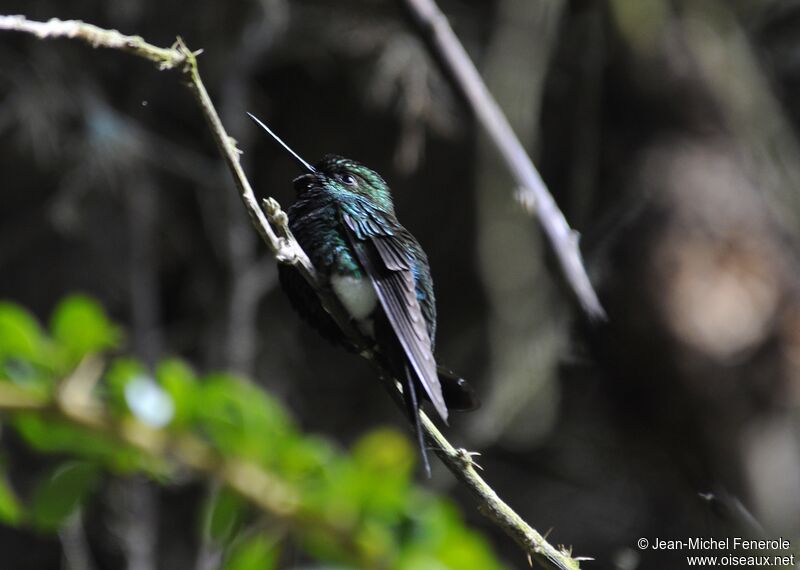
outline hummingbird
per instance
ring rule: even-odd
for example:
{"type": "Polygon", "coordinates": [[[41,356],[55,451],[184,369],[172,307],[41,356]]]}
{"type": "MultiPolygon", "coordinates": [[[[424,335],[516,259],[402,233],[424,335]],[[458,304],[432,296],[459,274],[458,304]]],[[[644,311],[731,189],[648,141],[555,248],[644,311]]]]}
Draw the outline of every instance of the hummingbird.
{"type": "MultiPolygon", "coordinates": [[[[322,283],[336,297],[364,338],[375,344],[372,348],[382,367],[401,383],[406,411],[415,431],[425,472],[430,478],[430,468],[422,430],[419,409],[424,399],[430,401],[439,417],[447,424],[449,410],[468,411],[479,406],[473,389],[462,379],[437,364],[434,355],[437,318],[433,282],[427,257],[418,241],[397,219],[389,186],[377,172],[354,160],[331,154],[312,165],[295,152],[258,118],[248,112],[249,117],[268,133],[297,161],[304,172],[292,181],[297,198],[287,211],[290,231],[308,256],[322,283]]],[[[358,350],[326,311],[314,290],[293,266],[279,264],[279,281],[295,311],[329,341],[352,351],[358,350]]]]}

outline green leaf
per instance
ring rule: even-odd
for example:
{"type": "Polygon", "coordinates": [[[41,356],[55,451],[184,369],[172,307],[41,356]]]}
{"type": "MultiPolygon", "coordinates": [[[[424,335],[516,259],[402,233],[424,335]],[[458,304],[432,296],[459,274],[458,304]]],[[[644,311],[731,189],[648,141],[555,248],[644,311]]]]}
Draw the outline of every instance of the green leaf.
{"type": "Polygon", "coordinates": [[[359,465],[368,470],[380,475],[389,474],[394,476],[401,475],[407,477],[411,474],[415,461],[415,452],[407,438],[394,429],[379,429],[371,432],[361,438],[355,445],[352,452],[354,461],[359,465]]]}
{"type": "Polygon", "coordinates": [[[461,570],[502,570],[503,566],[497,562],[487,542],[477,533],[466,529],[461,522],[452,527],[452,531],[436,551],[437,558],[449,568],[457,568],[461,570]]]}
{"type": "Polygon", "coordinates": [[[160,363],[156,371],[156,378],[172,399],[174,406],[174,415],[172,421],[172,426],[178,428],[184,428],[190,423],[193,417],[198,388],[198,384],[192,369],[185,363],[177,359],[169,359],[160,363]]]}
{"type": "Polygon", "coordinates": [[[10,484],[5,476],[0,476],[0,522],[12,525],[16,525],[22,518],[23,511],[19,501],[10,484]]]}
{"type": "Polygon", "coordinates": [[[372,432],[361,438],[355,445],[352,452],[352,457],[355,468],[348,480],[342,482],[344,489],[348,489],[353,501],[366,513],[379,517],[385,521],[395,521],[403,511],[403,506],[407,502],[413,468],[415,461],[415,452],[406,437],[394,430],[380,429],[372,432]]]}
{"type": "Polygon", "coordinates": [[[288,415],[282,407],[255,385],[232,376],[223,374],[213,374],[204,378],[200,385],[196,407],[196,420],[205,435],[211,439],[218,451],[227,455],[253,460],[264,466],[275,467],[291,446],[295,433],[288,415]]]}
{"type": "Polygon", "coordinates": [[[457,508],[449,501],[433,498],[425,493],[415,493],[409,506],[414,518],[413,540],[397,567],[410,570],[420,567],[421,562],[418,557],[429,556],[436,560],[446,568],[457,568],[461,570],[499,570],[503,568],[495,558],[487,542],[477,533],[467,528],[457,508]]]}
{"type": "Polygon", "coordinates": [[[275,539],[265,535],[254,535],[235,543],[232,547],[222,570],[269,570],[277,567],[279,551],[275,539]]]}
{"type": "Polygon", "coordinates": [[[422,548],[415,546],[402,554],[397,563],[396,570],[468,570],[463,567],[452,567],[436,559],[433,553],[427,551],[422,548]]]}
{"type": "Polygon", "coordinates": [[[136,360],[131,358],[118,358],[113,361],[105,374],[105,385],[107,392],[107,398],[112,414],[116,417],[121,417],[129,414],[125,396],[125,385],[137,376],[141,376],[146,374],[146,368],[143,364],[136,360]]]}
{"type": "Polygon", "coordinates": [[[71,361],[76,362],[89,353],[98,352],[114,347],[119,343],[121,334],[118,328],[111,323],[102,307],[95,301],[88,297],[80,295],[73,295],[64,299],[55,310],[51,320],[50,327],[55,340],[66,350],[71,361]]]}
{"type": "Polygon", "coordinates": [[[23,439],[36,450],[48,453],[69,453],[80,458],[100,461],[107,467],[116,472],[125,473],[144,468],[150,471],[157,472],[160,466],[148,461],[146,457],[138,451],[120,444],[108,435],[92,431],[58,420],[48,420],[31,413],[17,415],[11,423],[23,439]]]}
{"type": "Polygon", "coordinates": [[[286,451],[282,456],[281,471],[284,477],[292,481],[298,481],[323,477],[328,468],[337,460],[338,455],[333,445],[328,440],[310,435],[302,435],[296,434],[290,438],[290,442],[286,447],[286,451]]]}
{"type": "Polygon", "coordinates": [[[211,495],[206,512],[206,535],[211,540],[226,543],[236,534],[246,514],[247,504],[239,495],[226,488],[223,488],[211,495]]]}
{"type": "Polygon", "coordinates": [[[10,358],[17,358],[29,360],[40,360],[46,344],[46,339],[37,321],[31,314],[14,304],[7,302],[0,302],[0,362],[10,358]]]}
{"type": "Polygon", "coordinates": [[[40,483],[34,494],[31,510],[33,523],[38,527],[45,530],[53,530],[58,528],[62,523],[79,505],[93,488],[99,479],[100,471],[96,464],[82,461],[64,463],[40,483]]]}

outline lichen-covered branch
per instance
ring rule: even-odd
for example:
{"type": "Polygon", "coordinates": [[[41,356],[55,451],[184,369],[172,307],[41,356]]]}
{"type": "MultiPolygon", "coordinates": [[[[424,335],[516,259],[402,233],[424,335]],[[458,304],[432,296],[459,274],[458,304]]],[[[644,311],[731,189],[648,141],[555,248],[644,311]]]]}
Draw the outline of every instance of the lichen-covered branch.
{"type": "MultiPolygon", "coordinates": [[[[372,360],[368,344],[350,323],[336,297],[319,286],[316,273],[307,256],[286,227],[285,216],[277,202],[270,199],[266,205],[266,214],[259,206],[254,193],[240,164],[239,153],[234,140],[227,134],[199,74],[196,58],[197,52],[193,52],[179,39],[172,48],[159,48],[146,43],[139,36],[127,36],[77,21],[51,20],[47,23],[30,21],[20,16],[0,16],[0,29],[25,32],[44,38],[76,38],[96,47],[117,49],[131,53],[157,63],[160,69],[179,69],[198,103],[221,153],[230,170],[244,205],[256,229],[279,262],[293,264],[316,290],[323,304],[354,344],[362,349],[362,355],[372,360]]],[[[457,449],[440,433],[431,420],[423,414],[423,425],[437,455],[454,475],[467,486],[481,504],[481,511],[521,545],[529,556],[547,568],[562,570],[576,570],[580,565],[567,550],[553,547],[542,535],[532,528],[498,496],[477,472],[468,452],[457,449]]],[[[193,445],[185,446],[187,463],[196,462],[196,468],[203,469],[206,464],[203,451],[193,445]]],[[[236,490],[243,484],[237,478],[241,473],[240,467],[225,475],[236,490]]],[[[24,407],[33,403],[9,398],[9,407],[24,407]]],[[[265,483],[251,489],[252,494],[269,488],[265,483]]],[[[97,418],[77,416],[73,419],[97,422],[97,418]]],[[[387,383],[395,398],[400,397],[395,386],[387,383]]]]}
{"type": "Polygon", "coordinates": [[[471,453],[462,448],[455,448],[436,427],[430,419],[423,414],[422,421],[428,439],[433,445],[437,455],[447,465],[450,470],[470,491],[480,503],[479,511],[491,520],[516,542],[528,554],[529,560],[536,560],[543,568],[561,570],[579,570],[579,559],[572,557],[571,551],[551,545],[543,535],[534,529],[515,511],[500,498],[494,490],[478,473],[471,453]]]}
{"type": "Polygon", "coordinates": [[[447,76],[466,101],[474,115],[510,171],[518,186],[517,199],[527,211],[537,216],[558,260],[565,278],[586,314],[593,319],[605,319],[605,312],[589,279],[579,248],[577,231],[571,229],[521,143],[483,81],[478,71],[434,0],[402,0],[402,4],[412,18],[422,37],[447,76]]]}
{"type": "Polygon", "coordinates": [[[21,15],[0,15],[0,30],[15,31],[32,34],[41,39],[62,38],[78,39],[93,46],[121,50],[149,60],[158,64],[159,68],[163,70],[176,68],[185,62],[185,56],[175,48],[161,48],[147,43],[139,36],[124,35],[115,30],[108,30],[77,20],[66,20],[52,19],[47,22],[32,21],[21,15]]]}

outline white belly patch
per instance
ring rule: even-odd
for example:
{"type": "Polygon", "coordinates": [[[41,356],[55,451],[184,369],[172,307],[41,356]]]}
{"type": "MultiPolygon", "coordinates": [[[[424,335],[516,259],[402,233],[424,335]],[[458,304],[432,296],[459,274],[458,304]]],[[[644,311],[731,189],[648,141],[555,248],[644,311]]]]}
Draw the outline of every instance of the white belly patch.
{"type": "Polygon", "coordinates": [[[377,302],[377,297],[373,287],[369,279],[343,275],[333,274],[331,277],[331,285],[337,297],[352,318],[358,322],[363,320],[369,317],[375,309],[377,302]]]}

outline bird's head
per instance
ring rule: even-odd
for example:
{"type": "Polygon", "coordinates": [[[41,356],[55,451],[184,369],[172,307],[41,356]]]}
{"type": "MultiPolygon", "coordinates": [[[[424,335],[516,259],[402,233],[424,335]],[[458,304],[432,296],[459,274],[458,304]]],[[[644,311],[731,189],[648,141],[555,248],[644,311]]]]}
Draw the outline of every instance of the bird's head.
{"type": "Polygon", "coordinates": [[[376,207],[387,212],[393,212],[394,208],[390,190],[387,184],[381,176],[373,170],[356,161],[335,155],[327,155],[314,166],[314,170],[295,179],[294,183],[296,191],[301,194],[309,188],[320,187],[342,199],[355,198],[359,197],[367,200],[376,207]]]}
{"type": "Polygon", "coordinates": [[[393,213],[394,209],[390,189],[382,177],[376,172],[353,160],[335,155],[326,155],[317,164],[312,166],[293,150],[268,127],[252,114],[248,113],[251,119],[259,125],[290,153],[306,173],[294,179],[293,183],[298,196],[313,188],[320,188],[335,195],[341,199],[360,198],[368,200],[372,205],[386,212],[393,213]]]}

